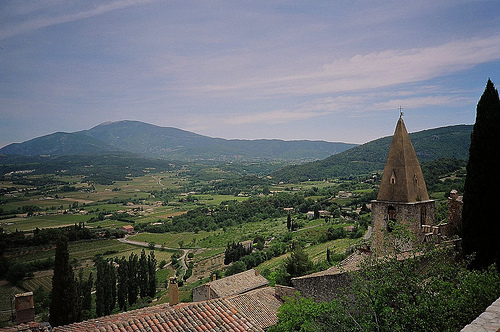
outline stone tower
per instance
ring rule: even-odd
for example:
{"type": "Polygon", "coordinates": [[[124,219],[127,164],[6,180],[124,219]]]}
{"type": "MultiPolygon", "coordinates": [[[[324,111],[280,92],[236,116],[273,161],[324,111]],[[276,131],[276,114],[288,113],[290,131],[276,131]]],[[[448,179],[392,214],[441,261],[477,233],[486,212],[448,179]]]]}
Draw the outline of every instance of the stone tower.
{"type": "Polygon", "coordinates": [[[389,151],[378,194],[377,199],[372,202],[372,225],[373,229],[371,249],[375,252],[384,254],[384,235],[391,232],[389,220],[406,225],[408,229],[416,235],[418,242],[422,242],[424,237],[422,230],[422,225],[434,225],[435,201],[429,199],[423,175],[414,149],[405,126],[402,116],[400,115],[389,151]]]}

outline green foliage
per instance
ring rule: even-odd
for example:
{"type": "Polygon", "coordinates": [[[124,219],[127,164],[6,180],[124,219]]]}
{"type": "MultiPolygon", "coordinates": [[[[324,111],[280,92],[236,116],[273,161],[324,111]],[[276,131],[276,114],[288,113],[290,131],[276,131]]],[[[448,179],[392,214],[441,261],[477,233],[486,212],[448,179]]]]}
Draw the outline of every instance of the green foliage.
{"type": "Polygon", "coordinates": [[[293,250],[289,257],[285,258],[284,265],[283,275],[278,278],[281,284],[285,285],[292,286],[291,279],[295,277],[299,277],[307,274],[313,271],[314,264],[309,258],[300,245],[294,243],[293,250]]]}
{"type": "Polygon", "coordinates": [[[96,315],[99,316],[109,315],[115,307],[116,299],[116,274],[113,260],[105,260],[98,256],[95,261],[97,273],[96,281],[95,285],[96,289],[96,315]]]}
{"type": "Polygon", "coordinates": [[[432,248],[428,247],[422,251],[405,252],[405,259],[401,259],[400,253],[382,258],[368,257],[362,265],[362,269],[352,274],[352,282],[331,302],[318,304],[311,300],[298,297],[292,298],[280,307],[278,314],[278,323],[269,331],[455,331],[459,330],[475,318],[500,295],[500,276],[496,271],[494,266],[484,271],[469,271],[464,262],[458,262],[451,247],[432,248]]]}
{"type": "Polygon", "coordinates": [[[78,295],[77,284],[74,276],[73,269],[69,261],[68,240],[66,237],[60,237],[57,242],[54,263],[54,273],[52,279],[52,298],[50,306],[50,316],[49,320],[52,326],[56,326],[68,324],[81,320],[81,301],[78,295]]]}
{"type": "Polygon", "coordinates": [[[500,270],[500,248],[498,244],[498,234],[500,234],[500,225],[496,211],[492,208],[498,205],[498,196],[497,192],[500,185],[500,175],[498,171],[497,158],[500,147],[500,101],[498,93],[492,82],[488,80],[486,88],[477,105],[476,121],[472,133],[469,160],[467,166],[467,174],[463,199],[464,203],[462,217],[463,229],[462,233],[464,253],[469,254],[475,253],[473,268],[484,268],[495,262],[500,270]]]}
{"type": "Polygon", "coordinates": [[[233,275],[238,273],[243,272],[247,270],[247,268],[246,264],[242,261],[237,261],[233,263],[226,269],[225,274],[225,276],[228,276],[233,275]]]}
{"type": "Polygon", "coordinates": [[[241,258],[251,253],[251,249],[246,249],[240,242],[236,243],[234,242],[231,244],[228,243],[225,252],[224,259],[224,263],[225,265],[229,265],[230,263],[238,261],[241,258]]]}
{"type": "Polygon", "coordinates": [[[212,231],[219,228],[228,227],[249,222],[254,222],[285,216],[284,208],[292,206],[302,206],[305,202],[304,196],[298,195],[294,195],[286,193],[280,193],[272,196],[260,197],[252,197],[247,200],[241,202],[235,201],[224,201],[220,205],[207,207],[205,206],[193,209],[182,215],[173,217],[171,223],[166,223],[159,225],[137,225],[137,229],[154,233],[175,232],[192,231],[196,232],[201,230],[212,231]]]}

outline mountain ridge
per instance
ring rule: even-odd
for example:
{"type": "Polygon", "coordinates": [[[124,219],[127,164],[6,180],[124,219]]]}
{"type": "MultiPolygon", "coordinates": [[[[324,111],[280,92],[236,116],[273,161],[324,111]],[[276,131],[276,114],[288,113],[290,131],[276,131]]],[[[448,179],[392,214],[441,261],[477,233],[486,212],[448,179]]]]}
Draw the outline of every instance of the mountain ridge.
{"type": "MultiPolygon", "coordinates": [[[[324,159],[299,165],[289,165],[271,173],[270,176],[277,181],[290,182],[296,182],[310,180],[323,180],[328,178],[345,177],[362,174],[368,174],[383,170],[393,136],[386,136],[352,148],[324,159]]],[[[429,129],[409,134],[411,140],[420,163],[442,158],[448,158],[464,160],[468,159],[468,151],[470,144],[470,136],[473,126],[462,124],[429,129]]]]}
{"type": "Polygon", "coordinates": [[[301,162],[323,159],[333,154],[344,151],[356,145],[348,143],[304,140],[285,141],[276,139],[272,140],[250,140],[214,138],[171,127],[163,127],[138,121],[124,120],[112,122],[104,122],[89,129],[70,133],[64,133],[65,139],[61,138],[59,132],[39,137],[20,143],[12,143],[0,149],[0,153],[9,155],[16,154],[28,156],[51,154],[59,155],[78,154],[101,154],[109,152],[126,152],[149,158],[155,158],[191,161],[276,161],[301,162]]]}

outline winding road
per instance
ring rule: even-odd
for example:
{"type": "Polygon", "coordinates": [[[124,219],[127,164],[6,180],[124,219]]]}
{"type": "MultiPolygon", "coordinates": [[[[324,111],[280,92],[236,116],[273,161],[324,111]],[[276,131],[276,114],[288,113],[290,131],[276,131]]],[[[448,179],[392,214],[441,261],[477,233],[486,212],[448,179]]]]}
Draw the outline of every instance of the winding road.
{"type": "MultiPolygon", "coordinates": [[[[120,242],[139,246],[148,247],[149,247],[149,243],[131,240],[128,239],[128,236],[126,236],[123,238],[118,239],[120,242]]],[[[190,250],[190,249],[179,249],[182,250],[183,254],[180,258],[181,263],[184,269],[184,271],[187,271],[186,257],[190,250]]],[[[163,249],[161,245],[157,244],[156,243],[155,248],[159,249],[163,249]]],[[[163,247],[165,249],[176,250],[180,250],[177,248],[175,248],[163,247]]]]}

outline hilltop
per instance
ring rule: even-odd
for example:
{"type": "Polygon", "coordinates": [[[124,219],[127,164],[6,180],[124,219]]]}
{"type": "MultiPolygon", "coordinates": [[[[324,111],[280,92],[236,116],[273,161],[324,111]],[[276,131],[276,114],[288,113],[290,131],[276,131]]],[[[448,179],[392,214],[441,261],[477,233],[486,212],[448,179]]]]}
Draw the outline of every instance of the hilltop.
{"type": "Polygon", "coordinates": [[[72,133],[56,133],[32,139],[22,143],[13,143],[0,149],[0,154],[29,156],[44,155],[100,155],[112,152],[127,152],[141,157],[188,161],[260,161],[303,162],[323,159],[329,156],[346,150],[357,145],[348,143],[304,140],[291,141],[262,139],[258,140],[232,140],[210,137],[171,127],[162,127],[137,121],[117,121],[119,122],[103,123],[88,130],[72,133]]]}

